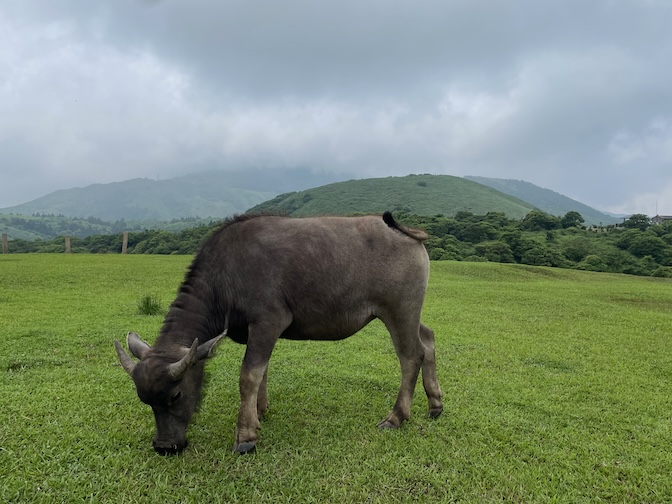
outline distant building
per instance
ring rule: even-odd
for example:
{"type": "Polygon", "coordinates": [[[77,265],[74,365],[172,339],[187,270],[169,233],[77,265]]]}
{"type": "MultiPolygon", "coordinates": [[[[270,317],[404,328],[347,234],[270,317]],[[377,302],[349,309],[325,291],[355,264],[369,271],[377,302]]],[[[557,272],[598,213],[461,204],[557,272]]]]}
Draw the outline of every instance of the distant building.
{"type": "Polygon", "coordinates": [[[655,225],[656,224],[661,224],[666,221],[672,221],[672,216],[665,216],[657,215],[651,219],[651,223],[655,225]]]}

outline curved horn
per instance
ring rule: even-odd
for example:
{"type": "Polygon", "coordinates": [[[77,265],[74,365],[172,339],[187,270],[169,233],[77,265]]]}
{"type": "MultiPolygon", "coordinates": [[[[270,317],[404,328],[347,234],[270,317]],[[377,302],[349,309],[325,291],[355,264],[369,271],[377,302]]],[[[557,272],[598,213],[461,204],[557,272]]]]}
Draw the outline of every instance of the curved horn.
{"type": "Polygon", "coordinates": [[[192,364],[193,365],[197,360],[196,354],[198,347],[198,339],[196,339],[185,356],[177,362],[171,363],[168,367],[168,375],[175,381],[180,380],[192,364]]]}
{"type": "Polygon", "coordinates": [[[119,341],[115,340],[114,343],[117,354],[121,364],[124,369],[128,374],[132,376],[132,373],[137,363],[124,351],[119,341]]]}

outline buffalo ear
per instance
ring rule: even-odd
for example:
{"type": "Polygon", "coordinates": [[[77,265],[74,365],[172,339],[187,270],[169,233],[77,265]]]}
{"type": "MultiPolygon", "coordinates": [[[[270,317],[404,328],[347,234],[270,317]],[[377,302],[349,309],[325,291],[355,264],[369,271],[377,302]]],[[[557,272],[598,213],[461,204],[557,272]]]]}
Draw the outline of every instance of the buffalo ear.
{"type": "Polygon", "coordinates": [[[217,337],[207,341],[198,347],[197,356],[199,360],[201,360],[212,357],[214,350],[218,344],[221,339],[228,333],[225,331],[217,337]]]}
{"type": "Polygon", "coordinates": [[[137,333],[133,332],[129,332],[127,335],[127,345],[131,353],[138,359],[142,360],[146,353],[151,349],[150,345],[141,339],[137,333]]]}

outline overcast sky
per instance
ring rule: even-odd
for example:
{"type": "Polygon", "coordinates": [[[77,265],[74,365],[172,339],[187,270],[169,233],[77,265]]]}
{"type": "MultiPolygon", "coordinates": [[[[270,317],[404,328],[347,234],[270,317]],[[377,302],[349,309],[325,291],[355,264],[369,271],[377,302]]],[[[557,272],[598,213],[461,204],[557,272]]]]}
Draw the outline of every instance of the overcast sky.
{"type": "Polygon", "coordinates": [[[4,0],[0,6],[0,208],[26,202],[55,190],[143,177],[163,179],[196,171],[250,167],[274,170],[299,167],[347,178],[427,173],[521,179],[558,192],[602,210],[623,213],[672,214],[672,0],[339,0],[335,2],[312,0],[4,0]]]}

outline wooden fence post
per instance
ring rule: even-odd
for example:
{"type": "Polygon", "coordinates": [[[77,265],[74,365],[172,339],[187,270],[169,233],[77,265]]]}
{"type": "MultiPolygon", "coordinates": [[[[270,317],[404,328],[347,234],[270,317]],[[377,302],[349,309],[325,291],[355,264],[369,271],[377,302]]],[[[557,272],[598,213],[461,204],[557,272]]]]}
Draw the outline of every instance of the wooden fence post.
{"type": "Polygon", "coordinates": [[[65,240],[65,253],[70,253],[71,251],[70,235],[66,235],[65,240]]]}
{"type": "Polygon", "coordinates": [[[126,230],[123,234],[122,249],[121,253],[124,254],[126,254],[127,250],[128,240],[128,233],[126,230]]]}
{"type": "Polygon", "coordinates": [[[8,237],[7,233],[2,233],[2,248],[3,254],[7,254],[8,252],[8,237]]]}

